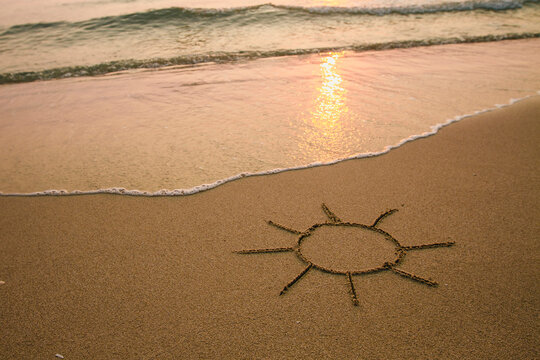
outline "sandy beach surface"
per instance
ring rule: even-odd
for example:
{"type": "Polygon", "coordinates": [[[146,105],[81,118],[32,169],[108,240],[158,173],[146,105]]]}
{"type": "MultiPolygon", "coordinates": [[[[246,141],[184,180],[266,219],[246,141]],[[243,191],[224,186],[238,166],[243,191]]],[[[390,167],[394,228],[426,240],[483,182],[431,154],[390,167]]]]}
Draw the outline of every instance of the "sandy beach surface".
{"type": "Polygon", "coordinates": [[[438,135],[413,141],[382,156],[343,162],[335,165],[242,179],[193,196],[152,198],[109,195],[38,197],[0,197],[0,359],[54,359],[57,353],[67,359],[295,358],[374,359],[531,359],[539,358],[540,274],[539,270],[540,192],[540,97],[536,96],[506,108],[472,117],[442,129],[438,135]],[[395,260],[396,246],[385,234],[397,240],[405,253],[400,263],[375,273],[350,275],[359,306],[355,306],[349,276],[324,272],[300,259],[295,252],[237,254],[236,250],[294,248],[302,231],[336,218],[367,227],[320,226],[302,241],[302,253],[316,265],[344,272],[377,268],[395,260]],[[410,248],[416,245],[455,241],[452,247],[410,248]],[[376,224],[377,232],[371,226],[380,215],[390,209],[399,209],[376,224]],[[281,290],[306,270],[305,274],[280,297],[281,290]],[[328,215],[322,210],[321,203],[328,205],[328,215]],[[266,223],[269,219],[287,230],[266,223]]]}

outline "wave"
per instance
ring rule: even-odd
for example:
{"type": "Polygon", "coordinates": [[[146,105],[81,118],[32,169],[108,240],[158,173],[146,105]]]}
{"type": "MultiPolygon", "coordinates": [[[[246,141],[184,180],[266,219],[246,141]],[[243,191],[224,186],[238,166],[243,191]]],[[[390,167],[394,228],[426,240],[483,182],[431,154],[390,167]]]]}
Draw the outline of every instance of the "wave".
{"type": "Polygon", "coordinates": [[[378,156],[385,154],[409,142],[434,135],[442,128],[459,121],[474,116],[510,106],[516,103],[534,96],[540,96],[540,90],[535,94],[516,99],[512,99],[506,104],[497,104],[493,107],[476,111],[473,113],[457,116],[442,123],[431,126],[431,130],[418,135],[414,135],[402,140],[396,144],[388,146],[382,151],[378,152],[364,153],[349,157],[338,159],[328,162],[318,162],[306,165],[288,168],[273,169],[268,171],[253,173],[243,173],[224,179],[222,179],[210,184],[205,184],[186,189],[176,189],[172,190],[164,189],[155,192],[136,190],[130,190],[119,187],[86,191],[74,190],[75,191],[59,190],[50,190],[28,193],[4,193],[0,192],[0,196],[11,197],[55,196],[69,196],[82,195],[105,194],[123,195],[152,197],[171,196],[183,196],[190,195],[209,190],[217,187],[226,183],[247,177],[275,174],[288,171],[304,169],[335,164],[347,160],[366,158],[378,156]]]}
{"type": "Polygon", "coordinates": [[[181,56],[169,58],[155,58],[143,60],[137,60],[133,59],[107,62],[94,65],[63,67],[37,71],[6,73],[0,74],[0,84],[18,83],[86,76],[95,76],[122,71],[140,69],[153,69],[171,66],[204,64],[205,63],[223,63],[274,57],[315,54],[339,51],[352,51],[357,52],[387,50],[440,45],[474,43],[535,38],[540,37],[540,33],[530,33],[511,33],[496,35],[470,36],[443,38],[435,38],[419,40],[394,41],[377,43],[373,43],[336,47],[331,47],[300,49],[288,49],[264,51],[215,52],[181,56]]]}
{"type": "Polygon", "coordinates": [[[282,8],[312,13],[327,14],[335,13],[344,14],[344,13],[366,15],[375,15],[379,16],[391,14],[398,14],[402,15],[430,13],[470,11],[479,10],[500,11],[511,10],[521,8],[528,3],[538,3],[538,0],[518,0],[516,1],[500,0],[486,1],[469,1],[419,5],[405,6],[368,8],[360,7],[327,7],[329,6],[313,7],[281,6],[276,6],[282,8]]]}
{"type": "Polygon", "coordinates": [[[476,1],[469,1],[407,6],[379,7],[343,7],[329,6],[307,7],[284,5],[275,5],[270,3],[251,6],[231,8],[185,8],[177,7],[153,10],[116,16],[111,16],[76,22],[68,22],[64,21],[45,23],[39,23],[16,25],[10,27],[0,34],[0,36],[6,36],[49,29],[91,30],[126,30],[131,28],[151,25],[161,27],[180,20],[195,22],[200,21],[215,21],[221,18],[238,17],[245,17],[252,21],[261,21],[265,18],[272,19],[278,16],[288,15],[292,17],[306,15],[321,16],[338,15],[365,15],[380,16],[396,14],[398,15],[425,14],[470,11],[504,11],[518,9],[528,4],[540,3],[540,0],[492,0],[476,1]]]}

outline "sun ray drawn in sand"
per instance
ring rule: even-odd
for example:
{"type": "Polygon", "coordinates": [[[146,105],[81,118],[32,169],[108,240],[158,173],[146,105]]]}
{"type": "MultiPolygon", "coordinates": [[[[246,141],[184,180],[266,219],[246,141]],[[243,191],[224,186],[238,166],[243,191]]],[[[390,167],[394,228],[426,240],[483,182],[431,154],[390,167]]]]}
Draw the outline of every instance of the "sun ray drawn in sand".
{"type": "Polygon", "coordinates": [[[439,286],[436,282],[402,270],[397,267],[403,260],[408,251],[412,251],[443,247],[449,247],[455,244],[454,242],[444,242],[410,246],[404,246],[390,234],[378,227],[383,220],[397,211],[397,209],[392,209],[383,213],[370,225],[342,221],[323,203],[322,208],[328,219],[326,222],[314,224],[306,230],[302,231],[296,230],[272,221],[268,221],[269,226],[270,225],[298,236],[297,244],[291,247],[286,247],[238,250],[234,252],[240,254],[252,254],[294,252],[297,256],[306,266],[296,277],[286,284],[280,294],[283,295],[295,284],[299,281],[310,271],[314,269],[327,273],[338,275],[345,276],[352,299],[353,305],[358,306],[359,302],[353,280],[354,276],[373,274],[387,271],[405,278],[433,287],[439,286]],[[380,236],[393,244],[395,252],[395,257],[393,261],[387,261],[378,266],[364,269],[352,269],[346,270],[330,268],[317,263],[305,255],[302,246],[307,238],[313,235],[316,230],[324,227],[338,227],[359,228],[380,236]]]}

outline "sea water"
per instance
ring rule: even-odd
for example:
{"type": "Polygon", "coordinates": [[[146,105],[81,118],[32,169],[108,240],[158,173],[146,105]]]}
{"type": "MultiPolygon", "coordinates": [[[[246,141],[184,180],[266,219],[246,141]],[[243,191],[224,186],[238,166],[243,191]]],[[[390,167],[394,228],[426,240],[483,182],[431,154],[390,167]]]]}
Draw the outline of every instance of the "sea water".
{"type": "Polygon", "coordinates": [[[78,0],[56,0],[15,2],[0,0],[0,191],[6,194],[110,191],[137,194],[187,194],[206,189],[238,177],[312,166],[381,153],[409,139],[434,133],[440,125],[532,95],[540,90],[540,4],[536,1],[435,1],[421,0],[399,1],[276,1],[271,4],[254,1],[78,0]]]}

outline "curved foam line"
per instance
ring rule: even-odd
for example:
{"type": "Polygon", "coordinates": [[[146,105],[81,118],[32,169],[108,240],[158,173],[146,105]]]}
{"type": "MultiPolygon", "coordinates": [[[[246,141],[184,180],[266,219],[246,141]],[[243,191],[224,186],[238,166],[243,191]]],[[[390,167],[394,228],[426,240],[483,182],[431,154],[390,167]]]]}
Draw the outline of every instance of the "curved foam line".
{"type": "Polygon", "coordinates": [[[413,135],[400,141],[396,144],[386,146],[381,152],[371,152],[358,154],[350,157],[338,159],[328,162],[315,162],[310,164],[287,168],[279,168],[261,172],[253,173],[241,173],[228,178],[222,179],[210,184],[203,184],[187,189],[176,189],[174,190],[162,189],[155,192],[136,190],[130,190],[118,187],[86,191],[74,190],[75,191],[59,190],[55,189],[29,193],[5,193],[0,192],[0,196],[26,197],[37,196],[70,196],[77,195],[108,194],[138,196],[156,197],[163,196],[181,196],[190,195],[209,190],[226,183],[247,177],[275,174],[288,171],[304,169],[335,164],[344,161],[354,159],[368,158],[383,155],[409,142],[434,135],[442,128],[464,119],[510,106],[523,100],[536,96],[540,96],[540,90],[535,94],[516,99],[512,98],[507,104],[497,104],[493,107],[479,110],[469,114],[460,115],[441,123],[431,126],[431,130],[417,135],[413,135]]]}

